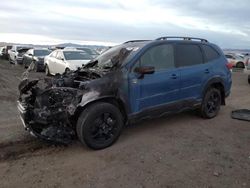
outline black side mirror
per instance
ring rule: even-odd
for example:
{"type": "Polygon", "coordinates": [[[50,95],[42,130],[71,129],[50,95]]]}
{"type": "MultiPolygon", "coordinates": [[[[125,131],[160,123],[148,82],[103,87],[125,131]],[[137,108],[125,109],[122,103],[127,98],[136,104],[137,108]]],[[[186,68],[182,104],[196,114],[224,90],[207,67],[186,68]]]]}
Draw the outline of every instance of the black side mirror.
{"type": "Polygon", "coordinates": [[[145,74],[153,74],[155,72],[155,68],[152,66],[144,66],[140,67],[136,67],[134,70],[134,72],[144,75],[145,74]]]}

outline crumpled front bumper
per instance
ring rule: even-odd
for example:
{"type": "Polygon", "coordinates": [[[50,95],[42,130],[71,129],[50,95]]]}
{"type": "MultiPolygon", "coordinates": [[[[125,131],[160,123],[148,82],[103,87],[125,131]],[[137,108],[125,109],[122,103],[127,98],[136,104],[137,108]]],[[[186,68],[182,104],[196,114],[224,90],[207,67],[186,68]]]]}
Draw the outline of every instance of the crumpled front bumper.
{"type": "Polygon", "coordinates": [[[25,129],[27,131],[33,136],[35,137],[39,137],[39,135],[34,131],[32,129],[29,125],[26,120],[27,113],[28,113],[24,104],[19,101],[17,101],[17,106],[19,113],[20,118],[25,129]]]}

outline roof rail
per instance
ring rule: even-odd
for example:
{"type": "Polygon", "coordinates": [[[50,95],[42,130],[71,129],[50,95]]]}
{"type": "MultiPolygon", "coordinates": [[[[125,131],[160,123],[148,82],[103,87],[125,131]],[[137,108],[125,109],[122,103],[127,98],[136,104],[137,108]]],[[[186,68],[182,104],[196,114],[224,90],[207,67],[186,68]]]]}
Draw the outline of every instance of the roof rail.
{"type": "Polygon", "coordinates": [[[197,40],[203,42],[208,42],[208,40],[201,38],[187,37],[183,37],[169,36],[165,36],[167,37],[162,37],[155,39],[158,40],[163,40],[172,39],[176,39],[191,40],[197,40]]]}
{"type": "Polygon", "coordinates": [[[137,42],[142,42],[151,41],[149,40],[132,40],[124,42],[124,44],[128,43],[137,42]]]}

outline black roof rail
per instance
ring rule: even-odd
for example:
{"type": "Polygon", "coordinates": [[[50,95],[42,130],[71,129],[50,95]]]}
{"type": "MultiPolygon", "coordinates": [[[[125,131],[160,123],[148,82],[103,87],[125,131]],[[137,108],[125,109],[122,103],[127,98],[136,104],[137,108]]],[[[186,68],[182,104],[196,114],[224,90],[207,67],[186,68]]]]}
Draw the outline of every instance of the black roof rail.
{"type": "Polygon", "coordinates": [[[127,41],[123,43],[123,44],[135,42],[142,42],[151,41],[149,40],[129,40],[131,41],[127,41]]]}
{"type": "Polygon", "coordinates": [[[158,40],[163,40],[172,39],[176,39],[191,40],[197,40],[203,42],[208,42],[208,40],[202,38],[188,37],[180,37],[176,36],[178,37],[174,36],[165,36],[167,37],[162,37],[155,39],[158,40]]]}

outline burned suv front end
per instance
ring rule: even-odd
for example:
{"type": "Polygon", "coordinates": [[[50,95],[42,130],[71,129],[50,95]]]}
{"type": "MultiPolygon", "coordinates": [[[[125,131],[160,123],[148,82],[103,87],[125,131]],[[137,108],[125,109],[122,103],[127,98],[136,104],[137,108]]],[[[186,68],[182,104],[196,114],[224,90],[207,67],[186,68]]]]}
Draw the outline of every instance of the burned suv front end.
{"type": "MultiPolygon", "coordinates": [[[[18,100],[18,107],[22,121],[26,130],[27,130],[33,135],[44,140],[56,143],[61,143],[66,144],[70,143],[77,133],[78,138],[82,141],[82,133],[78,127],[83,125],[84,118],[81,116],[89,114],[88,108],[96,104],[102,100],[114,99],[113,103],[102,105],[108,112],[99,112],[101,117],[97,117],[87,123],[83,128],[88,128],[88,133],[94,134],[95,139],[105,139],[97,146],[91,146],[90,142],[87,142],[87,145],[93,148],[102,148],[117,140],[120,131],[116,132],[115,138],[113,131],[117,130],[121,130],[116,127],[118,122],[121,129],[124,119],[120,113],[119,107],[114,105],[122,103],[127,105],[127,91],[126,84],[122,84],[127,82],[126,77],[123,77],[124,72],[126,73],[126,68],[122,68],[122,63],[137,52],[138,47],[133,48],[130,43],[126,43],[119,46],[112,48],[82,67],[75,71],[68,71],[62,74],[58,74],[53,77],[48,77],[37,79],[30,79],[30,73],[33,68],[29,68],[19,86],[19,90],[20,94],[18,100]],[[96,133],[92,133],[92,128],[95,129],[96,133]],[[115,122],[114,115],[117,118],[115,122]],[[112,141],[106,141],[110,139],[112,141]]],[[[93,117],[97,114],[92,113],[93,117]]]]}
{"type": "Polygon", "coordinates": [[[21,119],[26,130],[30,132],[33,135],[44,140],[53,142],[66,144],[70,143],[75,134],[74,126],[75,122],[74,116],[77,109],[84,101],[88,96],[93,98],[97,96],[97,92],[92,91],[87,85],[93,79],[101,78],[103,74],[93,70],[85,70],[81,69],[73,72],[69,72],[62,75],[57,75],[53,78],[49,77],[40,79],[32,79],[24,78],[19,85],[19,90],[20,94],[18,100],[18,110],[19,110],[21,119]]]}

